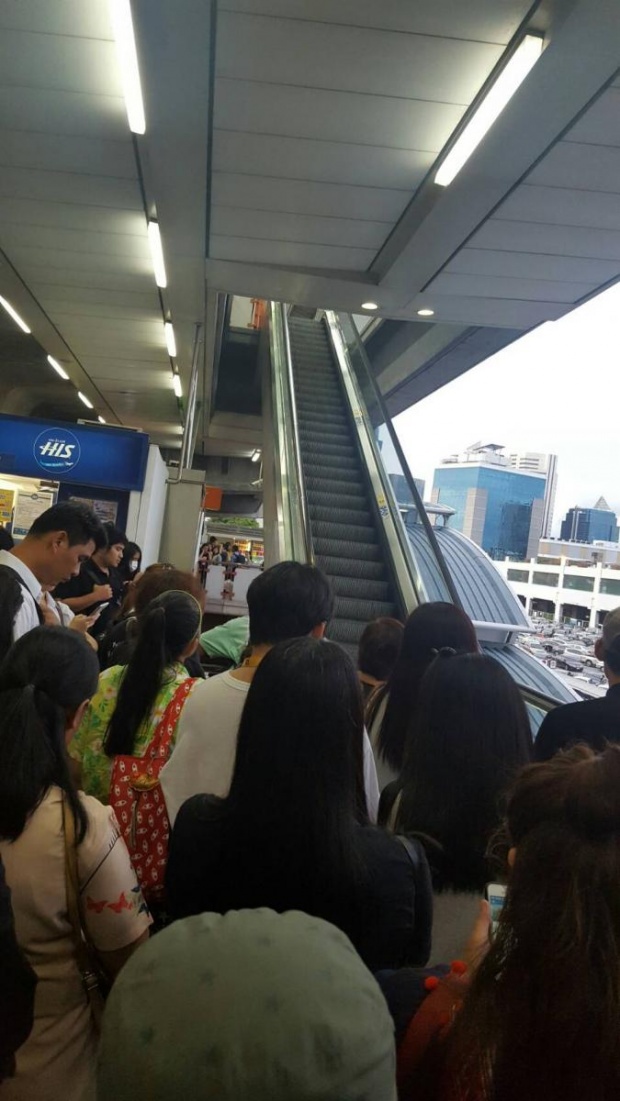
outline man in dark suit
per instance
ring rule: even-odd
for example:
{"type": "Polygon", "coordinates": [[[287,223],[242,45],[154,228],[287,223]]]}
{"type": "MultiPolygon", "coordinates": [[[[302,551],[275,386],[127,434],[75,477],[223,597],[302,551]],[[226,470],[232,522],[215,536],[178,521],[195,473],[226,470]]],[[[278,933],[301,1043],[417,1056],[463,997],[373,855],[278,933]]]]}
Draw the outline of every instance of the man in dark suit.
{"type": "Polygon", "coordinates": [[[534,756],[537,761],[548,760],[559,751],[579,742],[589,744],[595,751],[602,751],[606,742],[620,742],[620,607],[606,614],[601,637],[595,644],[595,655],[603,662],[609,687],[605,697],[562,706],[548,713],[540,727],[535,743],[534,756]]]}

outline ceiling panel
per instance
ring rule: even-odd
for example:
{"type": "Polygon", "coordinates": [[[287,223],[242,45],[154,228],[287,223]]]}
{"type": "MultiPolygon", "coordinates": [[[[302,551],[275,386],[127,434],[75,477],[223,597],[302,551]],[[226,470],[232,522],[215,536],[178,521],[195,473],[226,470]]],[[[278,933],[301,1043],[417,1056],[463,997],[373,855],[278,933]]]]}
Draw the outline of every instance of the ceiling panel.
{"type": "Polygon", "coordinates": [[[54,228],[35,224],[21,225],[5,221],[7,211],[1,203],[0,210],[0,240],[2,247],[9,250],[15,248],[49,250],[60,258],[69,253],[86,253],[93,257],[107,255],[119,258],[130,257],[150,264],[150,256],[148,242],[145,232],[145,219],[141,218],[141,235],[114,233],[100,231],[90,232],[59,227],[54,228]]]}
{"type": "Polygon", "coordinates": [[[29,267],[49,267],[50,269],[71,270],[76,274],[81,273],[118,273],[124,275],[149,275],[153,281],[152,266],[148,257],[122,254],[117,251],[105,253],[91,253],[87,251],[73,251],[31,246],[16,246],[10,251],[17,267],[27,274],[29,267]]]}
{"type": "Polygon", "coordinates": [[[522,185],[508,197],[499,209],[502,218],[571,226],[620,230],[620,195],[613,193],[579,192],[566,189],[535,186],[526,183],[522,185]]]}
{"type": "Polygon", "coordinates": [[[379,6],[375,0],[219,0],[219,10],[227,10],[364,27],[411,33],[471,39],[476,41],[506,44],[515,32],[530,7],[530,0],[468,0],[467,4],[456,5],[453,0],[435,0],[427,4],[414,3],[410,0],[382,0],[379,6]]]}
{"type": "Polygon", "coordinates": [[[0,205],[0,225],[19,226],[27,233],[37,233],[39,227],[47,227],[54,231],[62,232],[66,229],[83,230],[103,235],[118,234],[144,238],[145,224],[143,211],[128,211],[105,207],[90,207],[17,197],[8,197],[3,199],[0,205]]]}
{"type": "MultiPolygon", "coordinates": [[[[435,308],[443,323],[511,328],[526,330],[547,320],[552,320],[562,316],[570,309],[570,304],[540,299],[509,299],[487,296],[469,296],[461,290],[455,295],[439,293],[430,297],[427,291],[424,298],[435,308]]],[[[411,308],[402,312],[403,319],[411,319],[411,308]]],[[[399,317],[396,310],[394,316],[399,317]]]]}
{"type": "Polygon", "coordinates": [[[330,142],[221,131],[214,133],[214,161],[218,171],[241,174],[246,170],[252,175],[275,176],[335,183],[350,183],[367,186],[411,190],[417,186],[434,161],[434,154],[410,150],[390,149],[330,142]]]}
{"type": "Polygon", "coordinates": [[[589,257],[620,261],[620,229],[616,232],[588,228],[505,220],[501,217],[488,220],[470,240],[470,245],[482,248],[551,254],[560,256],[589,257]]]}
{"type": "Polygon", "coordinates": [[[391,227],[389,222],[377,222],[331,217],[321,217],[243,209],[225,206],[215,206],[212,210],[211,229],[214,234],[225,236],[255,237],[311,243],[362,247],[375,250],[382,244],[391,227]]]}
{"type": "Polygon", "coordinates": [[[469,247],[461,250],[444,270],[453,273],[483,275],[568,282],[601,284],[618,276],[619,266],[617,262],[599,259],[591,259],[566,256],[552,256],[520,251],[512,252],[473,248],[469,247]]]}
{"type": "Polygon", "coordinates": [[[414,35],[401,35],[355,27],[252,16],[222,11],[218,24],[217,74],[228,77],[367,93],[464,104],[470,103],[502,53],[502,47],[492,44],[414,35]]]}
{"type": "Polygon", "coordinates": [[[73,37],[92,38],[112,38],[107,5],[98,3],[84,3],[84,0],[64,0],[60,3],[51,3],[47,0],[9,0],[0,5],[0,28],[27,31],[31,31],[34,25],[38,34],[68,35],[73,37]]]}
{"type": "Polygon", "coordinates": [[[462,275],[442,273],[432,282],[429,288],[431,294],[456,296],[461,295],[470,299],[478,296],[491,299],[516,299],[564,303],[573,303],[594,291],[597,286],[596,282],[569,283],[532,279],[523,279],[493,276],[473,275],[462,275]]]}
{"type": "Polygon", "coordinates": [[[142,205],[139,191],[135,180],[90,175],[86,177],[81,173],[51,172],[42,172],[19,168],[5,167],[0,174],[0,199],[18,197],[44,200],[90,206],[114,207],[129,210],[142,210],[142,205]]]}
{"type": "Polygon", "coordinates": [[[365,271],[375,256],[375,249],[349,248],[255,239],[245,239],[241,237],[220,237],[212,235],[211,240],[210,255],[215,259],[287,265],[309,268],[325,268],[358,272],[365,271]]]}
{"type": "MultiPolygon", "coordinates": [[[[71,292],[71,288],[108,290],[119,293],[126,291],[130,293],[139,292],[154,294],[154,301],[157,302],[156,291],[153,293],[154,283],[152,273],[133,274],[126,272],[104,272],[99,269],[88,272],[83,271],[77,272],[72,268],[29,265],[27,275],[28,286],[38,290],[46,286],[63,288],[64,293],[71,292]]],[[[42,292],[43,302],[46,294],[42,292]]]]}
{"type": "Polygon", "coordinates": [[[406,99],[385,95],[367,95],[303,87],[287,87],[285,96],[280,85],[273,83],[257,84],[246,80],[218,78],[216,82],[214,123],[216,128],[367,145],[375,147],[414,148],[436,152],[441,149],[462,117],[465,108],[461,105],[406,99]]]}
{"type": "Polygon", "coordinates": [[[0,38],[0,81],[4,87],[30,87],[82,93],[86,87],[91,95],[118,94],[118,74],[115,42],[65,35],[32,33],[16,30],[4,29],[0,38]]]}
{"type": "Polygon", "coordinates": [[[410,196],[408,192],[384,189],[328,184],[214,172],[212,180],[212,202],[217,205],[225,204],[260,210],[266,210],[370,220],[375,221],[394,221],[402,212],[410,196]]]}
{"type": "Polygon", "coordinates": [[[127,118],[122,96],[103,95],[97,96],[88,93],[45,88],[33,88],[20,86],[17,94],[15,87],[2,87],[0,77],[0,124],[3,128],[53,134],[118,140],[127,134],[127,118]]]}
{"type": "Polygon", "coordinates": [[[118,177],[126,179],[136,179],[135,159],[131,145],[126,141],[110,141],[71,136],[17,131],[13,129],[0,129],[0,165],[49,171],[79,172],[91,175],[118,177]]]}
{"type": "Polygon", "coordinates": [[[587,111],[577,123],[570,130],[566,140],[582,143],[620,146],[620,88],[610,87],[601,96],[587,111]]]}
{"type": "Polygon", "coordinates": [[[620,148],[561,141],[556,144],[528,177],[528,182],[535,185],[603,192],[620,192],[620,148]]]}

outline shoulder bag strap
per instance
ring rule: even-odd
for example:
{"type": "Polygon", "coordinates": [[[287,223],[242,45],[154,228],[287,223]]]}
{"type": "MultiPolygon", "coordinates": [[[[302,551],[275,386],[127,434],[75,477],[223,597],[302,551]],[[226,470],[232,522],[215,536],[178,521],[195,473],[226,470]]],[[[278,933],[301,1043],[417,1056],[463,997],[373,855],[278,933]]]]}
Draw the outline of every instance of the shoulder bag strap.
{"type": "Polygon", "coordinates": [[[9,565],[3,564],[0,567],[0,571],[7,571],[15,577],[19,583],[22,589],[30,595],[34,602],[36,611],[40,625],[45,625],[45,616],[38,602],[33,595],[30,589],[18,571],[9,565]]]}
{"type": "Polygon", "coordinates": [[[78,870],[76,837],[74,816],[63,794],[62,805],[62,814],[65,860],[65,873],[68,917],[71,925],[76,952],[78,966],[86,982],[86,976],[94,971],[91,955],[95,950],[90,940],[86,926],[82,919],[78,870]]]}
{"type": "Polygon", "coordinates": [[[150,759],[154,760],[158,757],[168,757],[170,746],[183,706],[190,691],[197,682],[198,678],[188,677],[178,686],[161,719],[149,744],[147,752],[150,759]]]}
{"type": "Polygon", "coordinates": [[[430,955],[433,918],[433,890],[430,869],[425,850],[421,842],[416,838],[407,837],[403,835],[395,835],[407,853],[413,869],[414,881],[415,928],[410,949],[411,959],[427,961],[430,955]]]}

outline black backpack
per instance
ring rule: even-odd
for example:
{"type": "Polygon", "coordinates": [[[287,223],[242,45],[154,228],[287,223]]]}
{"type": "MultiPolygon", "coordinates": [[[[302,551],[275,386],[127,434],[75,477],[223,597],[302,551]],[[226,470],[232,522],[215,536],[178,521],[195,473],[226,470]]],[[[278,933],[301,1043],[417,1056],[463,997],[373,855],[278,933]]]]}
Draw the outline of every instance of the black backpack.
{"type": "MultiPolygon", "coordinates": [[[[15,618],[23,603],[23,590],[30,591],[20,574],[10,566],[3,564],[0,567],[0,662],[5,656],[13,642],[13,625],[15,618]]],[[[43,612],[35,600],[35,603],[39,622],[42,626],[45,621],[43,612]]]]}

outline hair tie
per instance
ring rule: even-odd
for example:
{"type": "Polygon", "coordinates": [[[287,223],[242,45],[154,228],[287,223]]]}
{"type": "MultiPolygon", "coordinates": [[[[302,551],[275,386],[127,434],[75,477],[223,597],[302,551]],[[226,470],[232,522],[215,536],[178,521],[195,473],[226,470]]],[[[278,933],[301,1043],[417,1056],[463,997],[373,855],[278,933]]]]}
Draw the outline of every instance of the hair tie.
{"type": "Polygon", "coordinates": [[[446,658],[456,656],[457,652],[455,648],[449,646],[445,646],[440,648],[431,648],[431,655],[434,657],[439,657],[446,658]]]}

